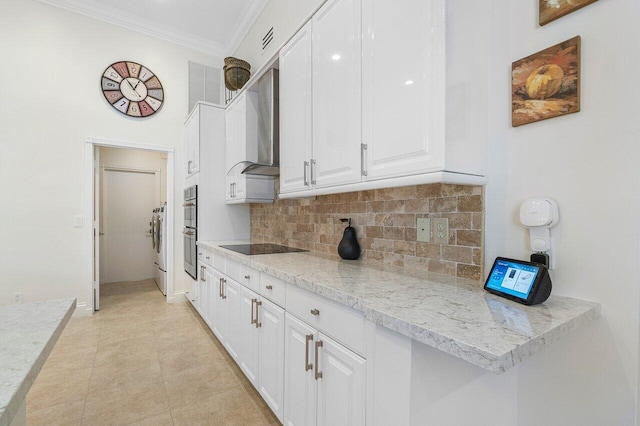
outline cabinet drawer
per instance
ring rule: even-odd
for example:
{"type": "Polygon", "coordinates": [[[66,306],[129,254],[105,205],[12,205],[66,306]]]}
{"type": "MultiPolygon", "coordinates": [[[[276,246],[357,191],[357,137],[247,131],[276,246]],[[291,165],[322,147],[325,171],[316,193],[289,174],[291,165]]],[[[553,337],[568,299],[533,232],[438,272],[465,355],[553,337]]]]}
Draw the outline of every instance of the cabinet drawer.
{"type": "Polygon", "coordinates": [[[221,255],[217,255],[219,256],[214,256],[213,261],[213,267],[217,270],[222,273],[226,273],[226,258],[221,255]]]}
{"type": "Polygon", "coordinates": [[[197,249],[198,257],[198,261],[208,264],[209,266],[213,266],[213,253],[206,249],[200,246],[197,249]]]}
{"type": "Polygon", "coordinates": [[[312,326],[341,342],[355,351],[361,354],[365,353],[364,331],[364,315],[355,310],[290,284],[287,290],[286,310],[312,326]]]}
{"type": "Polygon", "coordinates": [[[225,272],[227,276],[238,282],[242,282],[242,266],[239,262],[226,258],[226,268],[225,272]]]}
{"type": "Polygon", "coordinates": [[[246,265],[242,265],[242,269],[241,278],[239,282],[246,287],[259,294],[260,289],[259,284],[260,286],[260,272],[246,265]]]}
{"type": "Polygon", "coordinates": [[[262,296],[283,307],[285,306],[286,288],[287,286],[285,282],[279,279],[267,274],[261,274],[259,286],[260,290],[259,292],[262,296]]]}

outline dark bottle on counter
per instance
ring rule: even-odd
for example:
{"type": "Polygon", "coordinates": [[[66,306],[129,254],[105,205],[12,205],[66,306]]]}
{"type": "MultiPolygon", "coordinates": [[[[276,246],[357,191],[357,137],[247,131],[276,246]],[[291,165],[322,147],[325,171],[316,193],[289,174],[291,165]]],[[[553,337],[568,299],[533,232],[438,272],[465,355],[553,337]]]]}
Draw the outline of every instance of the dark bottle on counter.
{"type": "Polygon", "coordinates": [[[358,242],[355,228],[351,227],[351,218],[347,219],[339,219],[343,222],[348,222],[348,226],[344,231],[343,237],[338,246],[338,253],[341,258],[349,260],[354,260],[358,259],[361,253],[361,249],[358,242]]]}

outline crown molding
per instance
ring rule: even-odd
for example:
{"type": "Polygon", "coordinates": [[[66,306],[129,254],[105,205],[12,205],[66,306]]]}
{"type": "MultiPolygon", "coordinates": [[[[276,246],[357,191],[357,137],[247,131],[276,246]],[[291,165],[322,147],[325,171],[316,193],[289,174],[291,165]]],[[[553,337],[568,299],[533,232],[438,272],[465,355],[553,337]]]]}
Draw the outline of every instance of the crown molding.
{"type": "MultiPolygon", "coordinates": [[[[225,46],[210,39],[164,25],[130,13],[90,0],[35,0],[35,1],[57,7],[86,16],[133,31],[199,51],[215,56],[224,57],[229,50],[229,43],[225,46]]],[[[255,6],[245,8],[241,19],[241,23],[250,22],[244,27],[237,26],[233,34],[236,38],[244,37],[244,32],[236,35],[236,31],[247,31],[250,26],[254,22],[264,5],[262,4],[259,11],[253,16],[247,15],[254,12],[255,6]]],[[[261,0],[256,3],[265,3],[269,0],[261,0]]]]}
{"type": "Polygon", "coordinates": [[[247,2],[247,3],[236,26],[232,32],[226,44],[227,51],[225,56],[229,56],[238,49],[239,46],[270,0],[255,0],[247,2]]]}

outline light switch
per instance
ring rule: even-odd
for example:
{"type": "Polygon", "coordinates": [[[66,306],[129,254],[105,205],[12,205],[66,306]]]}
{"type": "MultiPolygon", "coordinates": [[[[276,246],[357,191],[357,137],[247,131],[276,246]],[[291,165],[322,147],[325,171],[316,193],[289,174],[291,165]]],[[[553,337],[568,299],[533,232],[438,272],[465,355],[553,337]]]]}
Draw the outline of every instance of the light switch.
{"type": "Polygon", "coordinates": [[[417,241],[422,242],[429,242],[430,238],[430,218],[417,218],[417,241]]]}

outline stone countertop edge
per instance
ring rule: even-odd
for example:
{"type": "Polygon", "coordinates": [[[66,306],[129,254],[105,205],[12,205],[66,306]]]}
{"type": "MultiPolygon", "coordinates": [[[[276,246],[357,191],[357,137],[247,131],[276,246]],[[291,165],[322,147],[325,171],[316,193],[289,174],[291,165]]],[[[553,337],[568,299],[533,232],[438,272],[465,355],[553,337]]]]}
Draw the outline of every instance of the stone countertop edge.
{"type": "MultiPolygon", "coordinates": [[[[434,274],[429,274],[428,279],[397,268],[389,267],[387,272],[384,266],[379,270],[401,278],[406,274],[408,279],[422,281],[421,286],[426,289],[431,284],[438,284],[439,280],[450,285],[460,282],[462,292],[469,290],[483,295],[484,299],[491,299],[517,312],[528,309],[533,315],[538,308],[542,312],[536,320],[544,320],[547,314],[545,305],[549,305],[562,313],[563,306],[569,306],[574,310],[558,323],[539,332],[533,332],[531,337],[516,333],[505,338],[498,348],[492,350],[488,347],[491,342],[481,342],[487,344],[479,344],[475,336],[464,336],[464,330],[458,333],[443,331],[418,321],[409,314],[397,314],[403,312],[402,299],[394,307],[394,300],[387,297],[383,304],[325,285],[321,282],[305,277],[303,273],[292,272],[269,264],[269,260],[275,260],[274,256],[278,256],[305,255],[322,262],[346,262],[334,257],[311,252],[249,256],[218,247],[219,245],[242,244],[247,242],[213,242],[205,241],[198,244],[219,254],[309,291],[362,312],[367,320],[497,374],[503,373],[555,341],[583,325],[595,320],[600,314],[600,304],[566,297],[554,296],[540,306],[545,308],[529,307],[486,293],[480,283],[462,279],[434,274]],[[508,339],[517,338],[517,343],[508,339]]],[[[374,266],[346,260],[350,266],[368,269],[377,270],[374,266]]],[[[390,289],[398,283],[390,283],[390,289]]]]}
{"type": "Polygon", "coordinates": [[[10,425],[26,397],[38,374],[45,363],[62,332],[72,315],[76,306],[76,299],[61,299],[13,305],[0,306],[0,336],[5,335],[0,348],[0,426],[6,426],[10,425]],[[25,347],[33,352],[24,354],[25,347]]]}

